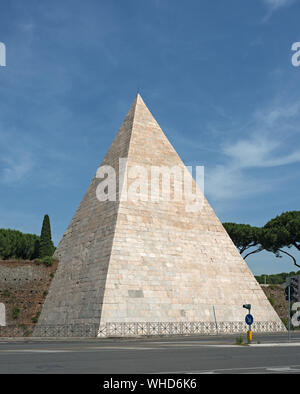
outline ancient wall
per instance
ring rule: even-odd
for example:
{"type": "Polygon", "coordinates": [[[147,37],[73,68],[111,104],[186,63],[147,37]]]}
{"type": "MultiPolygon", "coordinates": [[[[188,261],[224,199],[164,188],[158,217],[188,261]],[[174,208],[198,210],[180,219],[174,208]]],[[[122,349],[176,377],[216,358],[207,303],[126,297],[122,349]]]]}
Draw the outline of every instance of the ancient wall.
{"type": "Polygon", "coordinates": [[[42,264],[38,265],[33,262],[27,261],[14,261],[10,260],[4,261],[0,261],[0,303],[4,303],[6,310],[6,325],[10,325],[31,324],[35,323],[38,316],[41,310],[48,291],[48,289],[57,266],[56,261],[50,268],[42,264]]]}

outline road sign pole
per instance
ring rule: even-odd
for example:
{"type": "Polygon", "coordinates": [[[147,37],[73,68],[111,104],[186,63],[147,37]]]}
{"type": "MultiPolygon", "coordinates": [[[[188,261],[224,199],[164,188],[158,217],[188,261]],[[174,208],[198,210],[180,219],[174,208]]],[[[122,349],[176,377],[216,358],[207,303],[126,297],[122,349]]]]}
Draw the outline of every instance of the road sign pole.
{"type": "MultiPolygon", "coordinates": [[[[251,323],[249,326],[248,338],[248,342],[251,343],[252,341],[252,336],[251,323]]],[[[251,314],[251,305],[249,309],[249,314],[251,314]]]]}
{"type": "Polygon", "coordinates": [[[252,332],[251,327],[253,323],[253,317],[250,312],[251,312],[251,304],[244,304],[243,307],[244,308],[248,310],[248,314],[246,315],[245,320],[246,324],[248,325],[247,338],[248,343],[251,343],[252,341],[252,332]]]}
{"type": "Polygon", "coordinates": [[[291,288],[289,285],[288,290],[288,342],[290,342],[291,338],[291,331],[290,333],[291,325],[290,312],[291,296],[291,288]]]}

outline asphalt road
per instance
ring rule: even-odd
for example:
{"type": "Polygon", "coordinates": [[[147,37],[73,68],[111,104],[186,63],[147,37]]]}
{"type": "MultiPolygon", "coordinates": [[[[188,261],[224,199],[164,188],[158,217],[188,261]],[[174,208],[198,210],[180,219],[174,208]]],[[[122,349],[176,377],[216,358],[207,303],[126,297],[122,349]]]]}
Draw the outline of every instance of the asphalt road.
{"type": "Polygon", "coordinates": [[[0,340],[0,374],[13,374],[17,373],[28,374],[68,374],[151,374],[178,373],[182,374],[201,373],[219,374],[234,373],[300,373],[300,333],[293,333],[292,342],[287,344],[287,335],[255,335],[252,346],[239,346],[235,344],[236,336],[216,337],[188,337],[166,338],[107,340],[100,339],[58,340],[24,340],[20,341],[0,340]]]}

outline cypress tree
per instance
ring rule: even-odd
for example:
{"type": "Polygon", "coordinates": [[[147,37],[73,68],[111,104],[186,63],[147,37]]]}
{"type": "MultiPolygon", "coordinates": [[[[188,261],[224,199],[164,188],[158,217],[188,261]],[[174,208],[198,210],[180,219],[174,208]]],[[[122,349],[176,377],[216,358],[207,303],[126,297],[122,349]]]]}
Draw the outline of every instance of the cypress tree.
{"type": "Polygon", "coordinates": [[[39,253],[39,257],[42,258],[48,256],[52,256],[54,252],[54,246],[51,237],[51,233],[50,220],[48,215],[45,215],[44,218],[41,233],[40,240],[39,253]]]}

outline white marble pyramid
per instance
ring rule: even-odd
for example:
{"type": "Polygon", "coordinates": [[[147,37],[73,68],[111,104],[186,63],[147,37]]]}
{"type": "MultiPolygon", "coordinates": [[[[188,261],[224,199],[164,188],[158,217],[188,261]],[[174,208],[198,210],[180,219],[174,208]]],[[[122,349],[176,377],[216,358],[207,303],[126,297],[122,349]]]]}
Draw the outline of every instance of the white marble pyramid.
{"type": "Polygon", "coordinates": [[[99,201],[95,193],[101,180],[95,176],[68,227],[56,251],[59,263],[36,328],[51,325],[94,325],[99,328],[99,335],[127,335],[134,334],[224,332],[242,331],[246,329],[244,319],[246,312],[241,305],[252,304],[252,313],[255,320],[254,329],[262,331],[279,331],[285,329],[281,321],[205,198],[202,209],[196,212],[187,212],[185,201],[148,201],[121,199],[131,184],[123,182],[119,191],[119,158],[127,158],[127,170],[137,165],[150,170],[152,166],[186,168],[139,95],[138,94],[102,163],[113,167],[117,175],[117,191],[119,198],[114,201],[99,201]]]}

